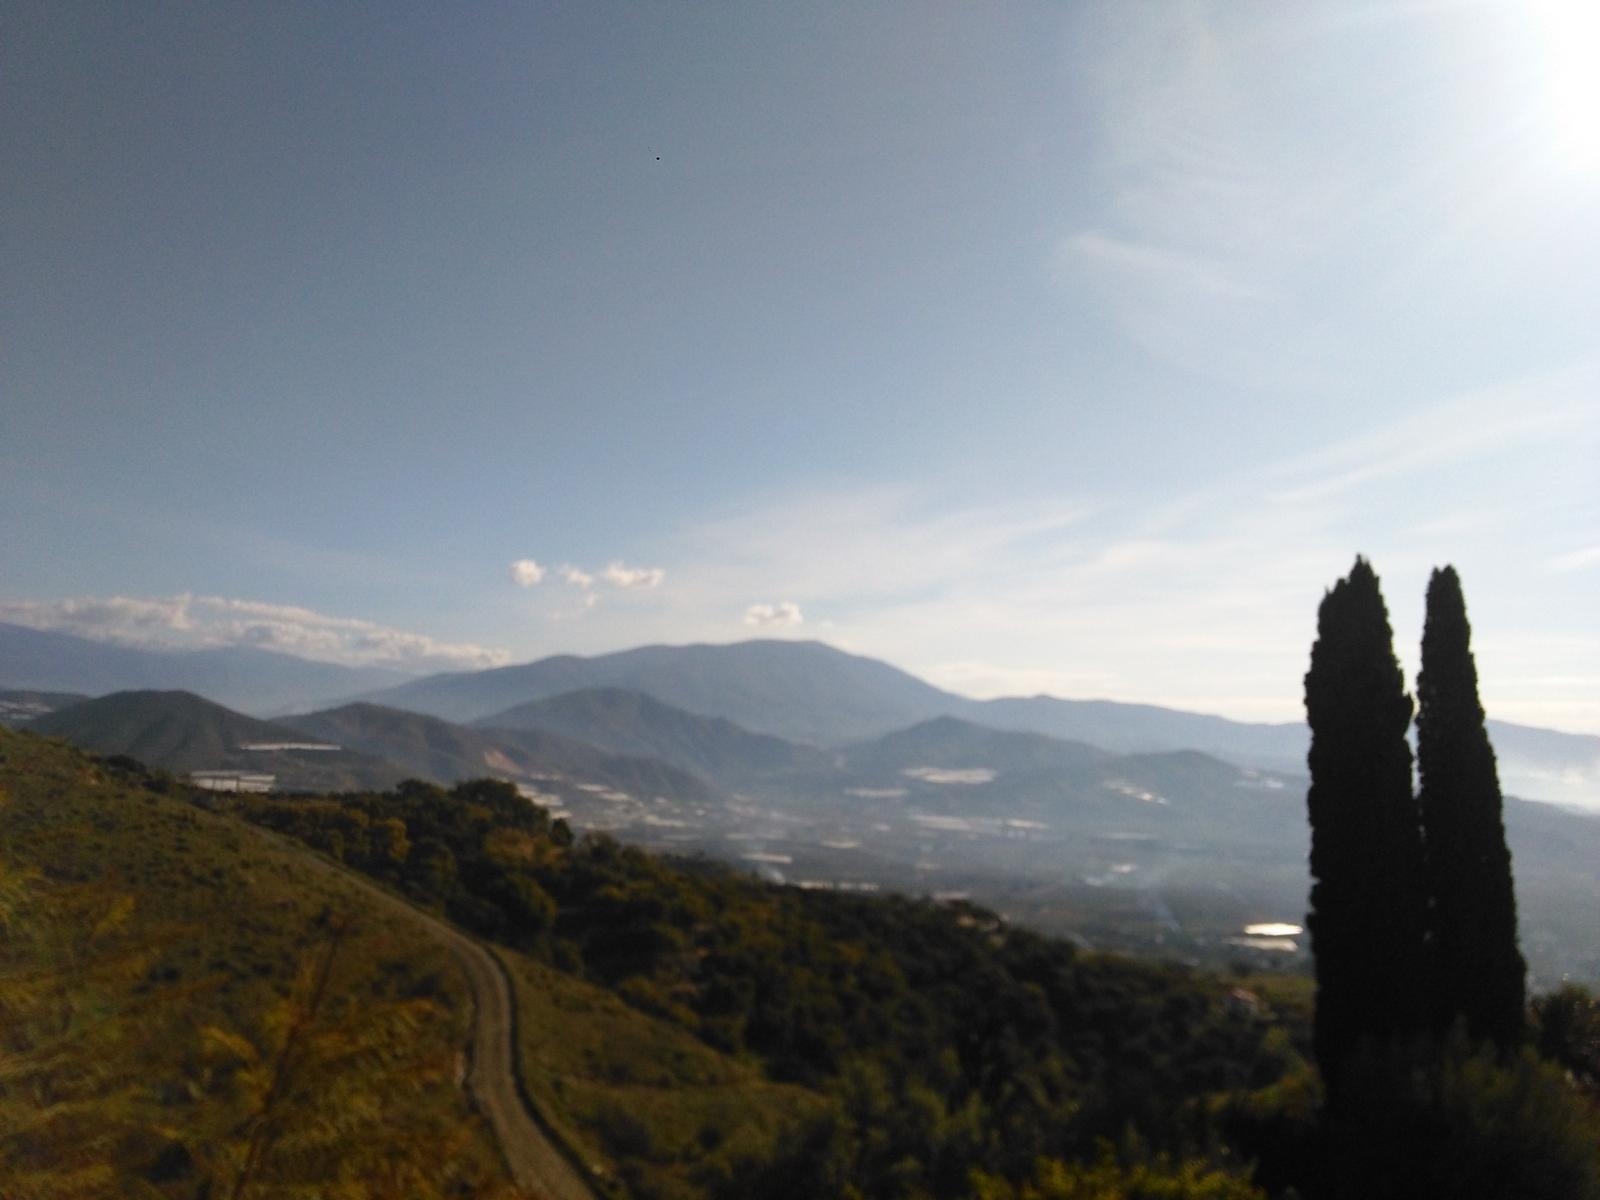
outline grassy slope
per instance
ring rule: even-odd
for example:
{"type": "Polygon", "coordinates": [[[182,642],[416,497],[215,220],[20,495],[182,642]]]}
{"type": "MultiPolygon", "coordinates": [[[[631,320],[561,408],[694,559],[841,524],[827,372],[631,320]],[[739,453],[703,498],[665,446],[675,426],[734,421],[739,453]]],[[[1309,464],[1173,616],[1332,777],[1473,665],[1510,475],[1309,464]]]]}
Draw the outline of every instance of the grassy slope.
{"type": "MultiPolygon", "coordinates": [[[[196,808],[56,742],[0,730],[0,922],[30,934],[0,943],[0,1024],[10,1058],[0,1073],[0,1178],[28,1182],[30,1197],[161,1196],[227,1195],[247,1148],[246,1125],[284,1040],[285,1023],[330,944],[323,910],[345,914],[354,926],[336,950],[330,997],[311,1026],[315,1047],[297,1073],[301,1086],[249,1195],[428,1196],[459,1182],[488,1197],[506,1186],[487,1128],[467,1110],[455,1081],[471,1007],[464,980],[449,955],[407,925],[375,911],[318,856],[255,826],[196,808]],[[345,1190],[317,1190],[341,1174],[351,1178],[345,1190]]],[[[714,1149],[759,1152],[787,1120],[819,1110],[820,1098],[798,1087],[768,1082],[755,1065],[718,1053],[673,1024],[641,1013],[608,991],[501,948],[517,990],[522,1075],[531,1098],[560,1138],[598,1170],[606,1194],[701,1195],[693,1176],[714,1149]]]]}
{"type": "Polygon", "coordinates": [[[0,1176],[19,1194],[35,1197],[182,1196],[228,1194],[257,1142],[249,1195],[440,1195],[459,1185],[484,1195],[500,1189],[504,1170],[483,1126],[469,1111],[454,1077],[470,1011],[465,982],[449,957],[404,920],[377,913],[332,869],[270,834],[149,790],[61,744],[0,730],[0,1039],[0,1176]],[[317,969],[331,969],[323,1001],[313,1005],[317,969]],[[276,1080],[280,1101],[264,1103],[276,1080]]]}
{"type": "Polygon", "coordinates": [[[820,1111],[821,1098],[803,1088],[767,1081],[755,1065],[719,1053],[678,1027],[639,1012],[608,991],[517,954],[502,950],[517,990],[523,1078],[533,1101],[568,1146],[594,1167],[605,1191],[630,1190],[653,1196],[698,1196],[708,1161],[720,1148],[725,1159],[766,1150],[783,1124],[820,1111]]]}

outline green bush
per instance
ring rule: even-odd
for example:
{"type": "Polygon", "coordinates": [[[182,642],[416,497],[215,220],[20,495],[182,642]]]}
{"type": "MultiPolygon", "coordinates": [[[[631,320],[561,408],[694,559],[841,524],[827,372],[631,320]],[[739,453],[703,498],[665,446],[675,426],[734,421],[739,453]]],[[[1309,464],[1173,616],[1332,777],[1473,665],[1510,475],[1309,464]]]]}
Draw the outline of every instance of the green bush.
{"type": "Polygon", "coordinates": [[[1459,1200],[1595,1200],[1600,1197],[1600,1122],[1558,1069],[1540,1060],[1530,1049],[1505,1057],[1488,1048],[1470,1049],[1459,1036],[1440,1048],[1423,1041],[1381,1052],[1369,1051],[1351,1064],[1351,1103],[1327,1124],[1322,1186],[1315,1193],[1332,1198],[1376,1200],[1439,1196],[1459,1200]]]}

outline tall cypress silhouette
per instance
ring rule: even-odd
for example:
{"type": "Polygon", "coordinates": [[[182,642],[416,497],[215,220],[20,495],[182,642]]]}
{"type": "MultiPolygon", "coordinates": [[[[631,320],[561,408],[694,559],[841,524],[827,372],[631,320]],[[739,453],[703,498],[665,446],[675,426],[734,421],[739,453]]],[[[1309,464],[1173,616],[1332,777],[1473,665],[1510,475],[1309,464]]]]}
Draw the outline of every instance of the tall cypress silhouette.
{"type": "Polygon", "coordinates": [[[1506,845],[1495,756],[1486,731],[1463,596],[1457,572],[1450,566],[1434,570],[1428,589],[1418,688],[1418,763],[1428,885],[1432,898],[1430,920],[1435,966],[1432,1018],[1441,1029],[1464,1016],[1470,1036],[1508,1047],[1520,1041],[1524,1028],[1525,964],[1517,945],[1517,922],[1510,853],[1506,845]]]}
{"type": "Polygon", "coordinates": [[[1412,756],[1406,736],[1413,710],[1392,646],[1392,634],[1378,579],[1368,562],[1358,557],[1348,577],[1337,582],[1323,599],[1304,689],[1312,740],[1309,753],[1312,892],[1308,922],[1318,981],[1313,1044],[1331,1104],[1337,1105],[1343,1063],[1363,1038],[1386,1042],[1427,1027],[1425,980],[1426,897],[1420,823],[1411,777],[1412,756]]]}

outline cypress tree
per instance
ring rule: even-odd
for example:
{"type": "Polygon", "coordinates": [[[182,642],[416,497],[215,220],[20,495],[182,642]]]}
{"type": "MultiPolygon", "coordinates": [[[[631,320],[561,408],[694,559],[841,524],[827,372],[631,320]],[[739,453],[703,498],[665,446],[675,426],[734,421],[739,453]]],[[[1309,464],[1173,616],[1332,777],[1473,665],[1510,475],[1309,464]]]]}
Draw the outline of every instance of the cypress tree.
{"type": "Polygon", "coordinates": [[[1428,885],[1433,902],[1429,916],[1435,967],[1431,1016],[1440,1030],[1464,1017],[1470,1037],[1509,1047],[1521,1040],[1524,1025],[1525,964],[1519,950],[1511,859],[1505,838],[1495,756],[1485,726],[1461,585],[1453,566],[1434,570],[1428,589],[1418,688],[1418,763],[1428,885]]]}
{"type": "Polygon", "coordinates": [[[1348,577],[1337,582],[1322,601],[1304,694],[1310,728],[1311,909],[1307,921],[1316,968],[1317,993],[1313,1044],[1331,1104],[1337,1105],[1343,1064],[1364,1038],[1383,1044],[1426,1028],[1425,979],[1426,898],[1420,822],[1411,778],[1412,756],[1406,735],[1414,708],[1392,648],[1392,633],[1378,580],[1369,563],[1358,557],[1348,577]]]}

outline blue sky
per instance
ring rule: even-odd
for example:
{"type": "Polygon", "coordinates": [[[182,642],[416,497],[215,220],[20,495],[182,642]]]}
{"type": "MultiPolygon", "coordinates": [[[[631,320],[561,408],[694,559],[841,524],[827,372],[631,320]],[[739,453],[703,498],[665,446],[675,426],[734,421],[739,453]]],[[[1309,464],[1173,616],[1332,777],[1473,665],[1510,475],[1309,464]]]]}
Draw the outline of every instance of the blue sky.
{"type": "Polygon", "coordinates": [[[0,41],[4,355],[0,362],[0,618],[137,643],[198,645],[245,640],[320,657],[433,669],[668,641],[810,636],[892,661],[960,692],[1110,696],[1263,719],[1294,718],[1321,592],[1363,552],[1383,576],[1403,660],[1413,663],[1429,567],[1453,561],[1463,575],[1491,715],[1600,734],[1600,94],[1593,82],[1600,27],[1584,3],[1022,4],[10,5],[0,41]]]}

